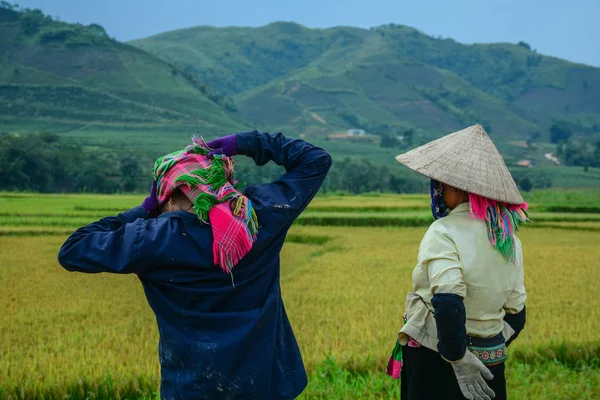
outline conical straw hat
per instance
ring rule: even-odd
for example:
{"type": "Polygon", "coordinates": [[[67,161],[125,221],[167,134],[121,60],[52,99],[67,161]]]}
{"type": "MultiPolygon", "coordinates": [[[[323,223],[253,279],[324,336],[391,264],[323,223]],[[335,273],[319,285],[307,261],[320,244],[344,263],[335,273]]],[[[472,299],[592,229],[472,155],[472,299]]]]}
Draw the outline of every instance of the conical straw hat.
{"type": "Polygon", "coordinates": [[[522,204],[524,201],[502,157],[481,125],[477,124],[428,143],[396,157],[397,161],[414,171],[425,176],[465,191],[495,200],[511,204],[522,204]]]}

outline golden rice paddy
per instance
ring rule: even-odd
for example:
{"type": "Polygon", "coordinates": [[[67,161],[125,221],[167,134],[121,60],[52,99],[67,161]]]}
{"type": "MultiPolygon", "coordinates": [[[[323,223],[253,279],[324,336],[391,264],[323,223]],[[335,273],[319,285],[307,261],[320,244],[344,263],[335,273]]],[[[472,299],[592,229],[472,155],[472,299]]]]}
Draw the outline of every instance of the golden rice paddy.
{"type": "MultiPolygon", "coordinates": [[[[159,375],[157,352],[158,335],[155,321],[137,277],[104,274],[90,275],[66,272],[56,262],[56,253],[68,234],[76,226],[139,203],[139,197],[48,196],[42,211],[32,206],[33,198],[0,196],[0,290],[0,398],[26,398],[44,393],[68,394],[76,382],[94,383],[109,380],[114,387],[146,387],[157,384],[159,375]]],[[[418,245],[427,227],[385,227],[293,226],[281,257],[282,291],[286,307],[309,371],[313,373],[326,357],[332,357],[344,368],[354,371],[382,371],[400,327],[406,292],[411,289],[411,273],[415,263],[418,245]]],[[[510,349],[511,356],[524,362],[552,361],[576,364],[598,359],[600,352],[600,299],[596,290],[600,280],[599,246],[600,222],[584,220],[580,222],[555,222],[556,227],[524,228],[519,235],[524,245],[528,316],[526,328],[510,349]]],[[[413,197],[397,198],[395,203],[387,195],[384,199],[347,197],[316,199],[309,212],[333,213],[337,204],[344,214],[365,206],[369,213],[405,207],[409,216],[421,207],[425,198],[413,197]]],[[[589,375],[577,375],[589,388],[579,393],[594,397],[600,383],[598,369],[589,369],[589,375]]],[[[527,386],[528,382],[515,379],[511,385],[527,386]]],[[[528,399],[537,389],[526,389],[528,399]]],[[[84,398],[71,392],[71,398],[84,398]]]]}

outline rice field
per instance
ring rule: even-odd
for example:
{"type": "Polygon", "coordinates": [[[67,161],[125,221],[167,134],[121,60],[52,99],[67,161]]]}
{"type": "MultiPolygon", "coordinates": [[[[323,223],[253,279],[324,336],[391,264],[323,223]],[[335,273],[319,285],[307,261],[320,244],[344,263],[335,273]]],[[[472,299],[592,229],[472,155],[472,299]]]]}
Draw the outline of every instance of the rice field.
{"type": "MultiPolygon", "coordinates": [[[[0,194],[0,399],[114,399],[155,398],[159,380],[157,349],[158,333],[153,316],[136,276],[90,275],[65,272],[57,263],[56,254],[63,241],[76,227],[139,204],[144,196],[109,196],[0,194]]],[[[398,383],[381,374],[398,331],[419,243],[430,221],[427,198],[423,196],[379,196],[317,197],[290,232],[282,254],[282,292],[311,379],[303,399],[386,399],[399,397],[398,383]]],[[[508,383],[512,399],[600,399],[600,300],[595,290],[600,282],[599,242],[600,238],[600,211],[594,213],[594,192],[575,203],[562,199],[546,202],[541,194],[533,201],[531,214],[536,223],[523,229],[519,235],[524,245],[528,294],[528,325],[510,349],[508,383]],[[550,212],[545,207],[550,203],[564,211],[550,212]]],[[[555,198],[562,194],[548,193],[555,198]]]]}

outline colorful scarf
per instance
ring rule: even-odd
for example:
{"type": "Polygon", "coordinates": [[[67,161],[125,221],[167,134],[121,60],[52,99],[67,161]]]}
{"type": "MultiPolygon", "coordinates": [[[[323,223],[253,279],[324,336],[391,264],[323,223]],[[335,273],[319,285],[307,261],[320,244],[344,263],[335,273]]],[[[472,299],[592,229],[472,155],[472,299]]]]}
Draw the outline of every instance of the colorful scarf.
{"type": "Polygon", "coordinates": [[[210,150],[202,138],[194,135],[192,144],[182,151],[177,151],[159,158],[155,163],[154,174],[158,184],[158,196],[159,204],[163,204],[179,189],[192,203],[196,214],[202,223],[210,223],[213,235],[213,257],[215,265],[219,265],[228,274],[242,257],[248,253],[256,239],[258,226],[257,218],[250,200],[235,189],[234,162],[232,158],[217,154],[211,158],[207,157],[210,150]]]}
{"type": "MultiPolygon", "coordinates": [[[[470,211],[472,218],[481,220],[486,222],[489,240],[492,245],[501,252],[508,261],[513,262],[515,258],[514,243],[514,236],[517,232],[521,223],[530,222],[527,212],[528,205],[525,203],[518,205],[513,205],[489,199],[475,194],[469,193],[470,211]]],[[[432,213],[435,220],[442,218],[448,215],[450,211],[444,202],[442,191],[442,184],[432,179],[431,182],[431,203],[432,213]]]]}
{"type": "MultiPolygon", "coordinates": [[[[399,379],[401,372],[403,364],[403,353],[402,346],[396,340],[395,346],[389,359],[386,369],[386,374],[390,376],[394,379],[399,379]]],[[[421,347],[421,344],[415,340],[410,336],[407,345],[415,348],[421,347]]],[[[405,325],[407,322],[407,316],[405,312],[402,318],[405,325]]]]}
{"type": "Polygon", "coordinates": [[[518,231],[521,223],[531,222],[527,214],[528,204],[526,203],[517,205],[509,204],[489,199],[475,194],[469,193],[470,211],[472,218],[478,219],[486,222],[487,226],[488,237],[492,245],[501,252],[506,259],[512,263],[515,259],[514,236],[518,231]]]}

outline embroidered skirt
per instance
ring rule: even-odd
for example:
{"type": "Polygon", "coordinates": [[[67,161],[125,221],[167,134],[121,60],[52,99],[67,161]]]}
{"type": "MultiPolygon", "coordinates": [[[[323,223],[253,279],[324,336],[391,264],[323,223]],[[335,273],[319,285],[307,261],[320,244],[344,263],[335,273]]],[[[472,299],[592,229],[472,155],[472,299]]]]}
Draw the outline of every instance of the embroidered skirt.
{"type": "Polygon", "coordinates": [[[498,334],[497,336],[489,338],[480,338],[467,335],[467,341],[468,349],[488,367],[492,367],[506,361],[507,356],[505,340],[502,334],[498,334]]]}
{"type": "MultiPolygon", "coordinates": [[[[401,400],[465,400],[461,393],[451,364],[443,360],[437,352],[423,346],[415,347],[403,346],[403,364],[400,376],[401,392],[401,400]]],[[[491,367],[488,367],[494,376],[492,380],[487,382],[490,387],[496,394],[495,400],[506,400],[505,362],[491,367]]]]}
{"type": "MultiPolygon", "coordinates": [[[[401,346],[397,341],[387,366],[387,374],[396,379],[401,378],[401,400],[434,400],[438,399],[453,400],[464,400],[451,364],[442,359],[439,353],[421,345],[411,337],[406,346],[401,346]]],[[[496,394],[495,400],[506,400],[505,363],[507,356],[504,336],[500,334],[491,338],[480,338],[467,335],[468,350],[480,359],[490,370],[494,376],[494,380],[488,381],[488,385],[496,394]]]]}
{"type": "MultiPolygon", "coordinates": [[[[500,364],[506,362],[507,354],[505,340],[501,333],[491,338],[480,338],[467,335],[467,342],[468,350],[472,352],[480,361],[489,368],[500,364]]],[[[403,365],[403,349],[406,347],[416,348],[422,345],[410,337],[407,346],[401,346],[397,341],[393,350],[386,369],[386,373],[394,379],[399,379],[401,370],[403,365]]]]}

